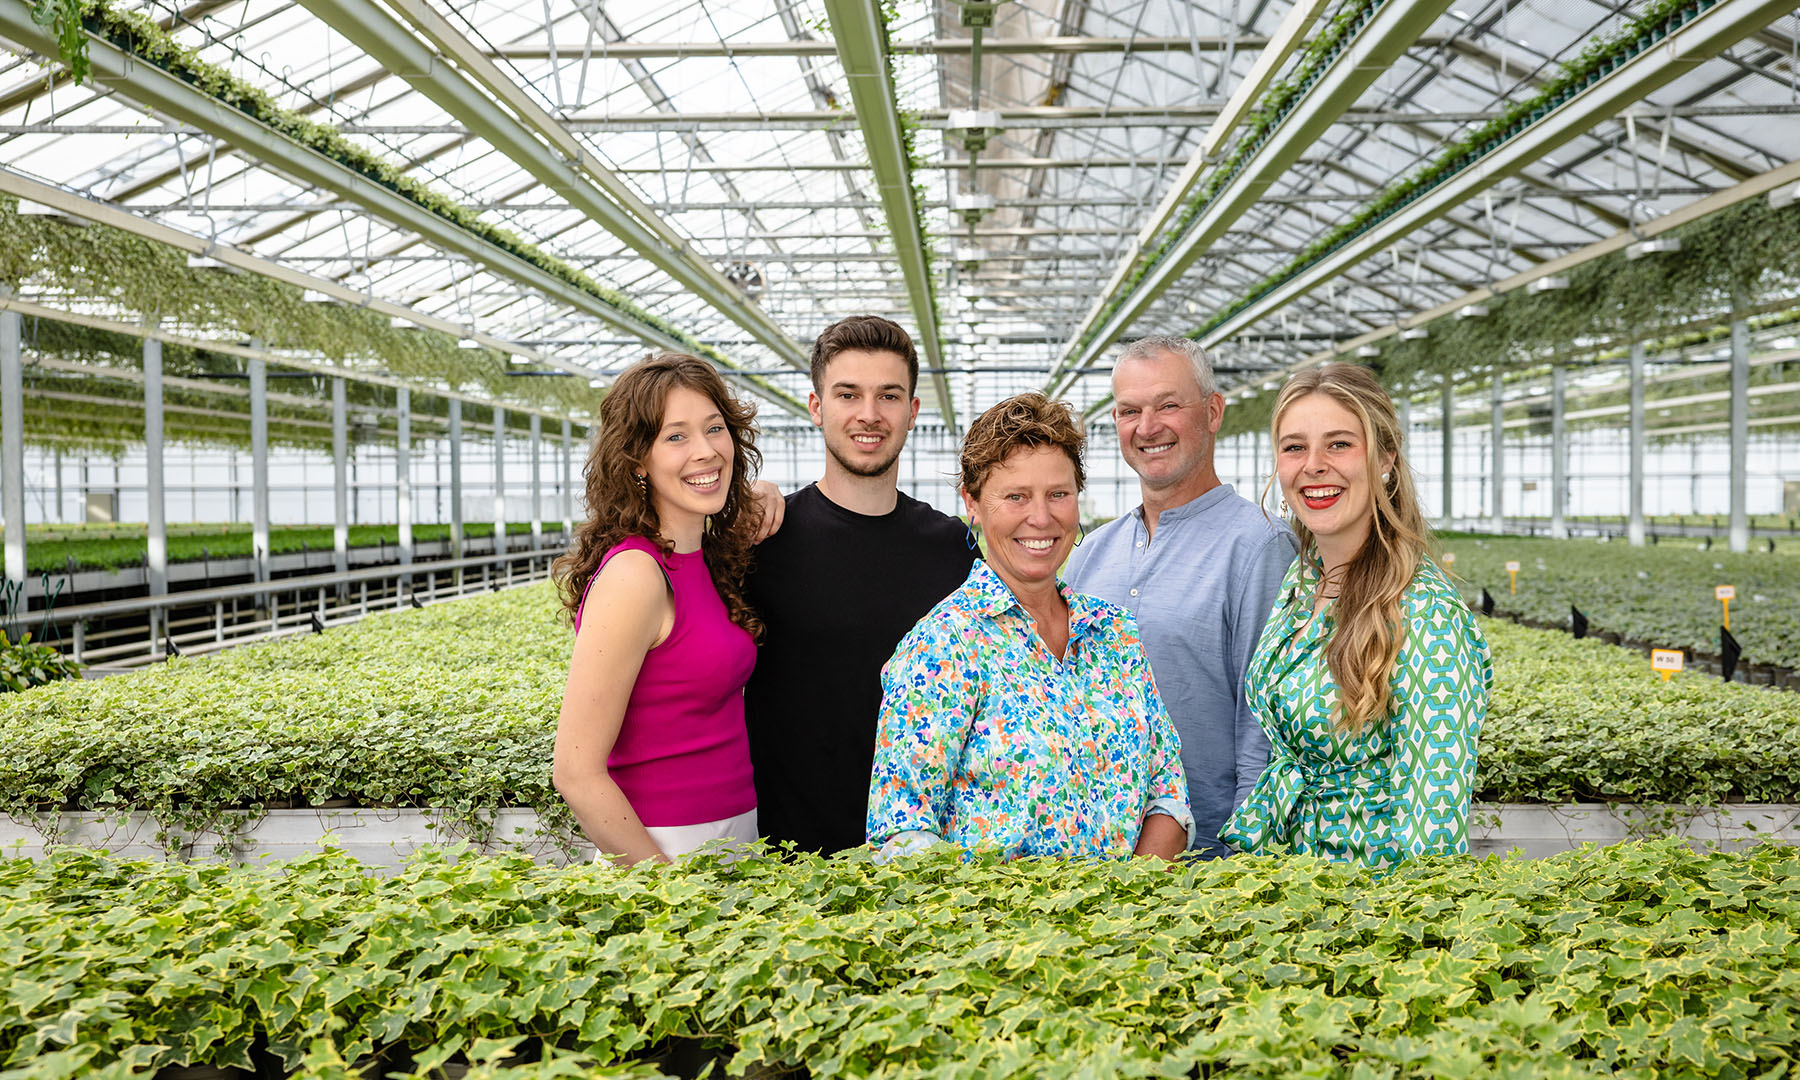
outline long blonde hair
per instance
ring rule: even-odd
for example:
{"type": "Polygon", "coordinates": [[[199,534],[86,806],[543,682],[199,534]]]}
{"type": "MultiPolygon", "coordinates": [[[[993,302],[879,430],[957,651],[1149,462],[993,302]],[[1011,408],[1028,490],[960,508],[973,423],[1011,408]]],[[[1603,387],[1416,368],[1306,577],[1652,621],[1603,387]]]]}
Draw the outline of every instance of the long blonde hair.
{"type": "MultiPolygon", "coordinates": [[[[1385,482],[1375,483],[1369,534],[1358,553],[1342,568],[1335,608],[1335,624],[1324,653],[1338,690],[1340,730],[1356,732],[1392,713],[1390,680],[1406,631],[1401,603],[1422,561],[1431,554],[1435,542],[1420,506],[1393,402],[1369,369],[1356,365],[1332,362],[1294,374],[1281,389],[1273,408],[1270,446],[1277,446],[1282,418],[1292,404],[1312,394],[1324,394],[1357,417],[1362,427],[1370,477],[1380,477],[1383,461],[1392,457],[1385,482]]],[[[1314,534],[1296,518],[1291,524],[1298,537],[1304,575],[1321,575],[1314,534]]],[[[1319,579],[1314,585],[1321,589],[1329,583],[1319,579]]],[[[1272,474],[1264,498],[1276,480],[1272,474]]]]}

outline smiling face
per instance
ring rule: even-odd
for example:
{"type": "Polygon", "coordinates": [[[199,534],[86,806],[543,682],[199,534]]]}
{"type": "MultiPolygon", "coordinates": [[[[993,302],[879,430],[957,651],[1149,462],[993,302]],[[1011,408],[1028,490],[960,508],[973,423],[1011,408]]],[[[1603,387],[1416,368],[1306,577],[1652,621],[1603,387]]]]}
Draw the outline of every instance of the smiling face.
{"type": "Polygon", "coordinates": [[[984,535],[987,561],[1015,593],[1054,583],[1056,574],[1072,547],[1080,524],[1076,467],[1064,450],[1051,446],[1021,447],[988,471],[978,496],[963,492],[966,510],[984,535]]]}
{"type": "Polygon", "coordinates": [[[1310,393],[1293,401],[1278,418],[1276,429],[1277,470],[1284,498],[1300,522],[1325,546],[1352,553],[1360,549],[1370,530],[1378,475],[1392,468],[1393,454],[1372,463],[1366,432],[1357,414],[1325,393],[1310,393]]]}
{"type": "Polygon", "coordinates": [[[1133,357],[1121,360],[1114,370],[1112,382],[1115,403],[1113,411],[1123,457],[1148,491],[1159,492],[1190,486],[1199,488],[1190,497],[1218,484],[1213,464],[1214,440],[1223,418],[1223,395],[1203,393],[1190,361],[1173,353],[1161,353],[1153,358],[1133,357]]]}
{"type": "Polygon", "coordinates": [[[682,385],[669,390],[663,407],[662,424],[637,474],[648,478],[651,497],[666,536],[675,533],[682,522],[691,523],[722,511],[729,493],[734,459],[733,440],[717,405],[708,396],[682,385]]]}
{"type": "Polygon", "coordinates": [[[835,465],[855,477],[879,477],[893,470],[921,404],[909,386],[909,372],[904,358],[893,352],[849,349],[834,355],[822,373],[822,392],[809,394],[809,411],[815,424],[822,429],[828,454],[835,465]]]}

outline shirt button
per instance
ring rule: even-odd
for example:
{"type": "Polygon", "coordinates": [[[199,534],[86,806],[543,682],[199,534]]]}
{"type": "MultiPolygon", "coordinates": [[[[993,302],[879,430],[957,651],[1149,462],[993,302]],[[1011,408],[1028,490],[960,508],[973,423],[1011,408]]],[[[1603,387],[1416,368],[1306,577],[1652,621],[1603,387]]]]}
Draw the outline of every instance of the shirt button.
{"type": "Polygon", "coordinates": [[[1134,588],[1130,590],[1130,595],[1134,597],[1138,596],[1140,590],[1134,588]]]}
{"type": "Polygon", "coordinates": [[[1136,547],[1140,549],[1143,548],[1144,544],[1142,541],[1136,542],[1136,547]]]}

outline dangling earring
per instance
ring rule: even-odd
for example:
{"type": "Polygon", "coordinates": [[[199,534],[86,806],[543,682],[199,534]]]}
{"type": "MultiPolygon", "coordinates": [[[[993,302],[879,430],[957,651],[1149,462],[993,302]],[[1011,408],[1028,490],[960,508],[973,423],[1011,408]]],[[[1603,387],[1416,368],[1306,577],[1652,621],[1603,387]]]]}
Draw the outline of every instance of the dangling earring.
{"type": "Polygon", "coordinates": [[[1285,519],[1291,517],[1290,508],[1284,498],[1279,501],[1278,511],[1279,515],[1285,519]]]}
{"type": "Polygon", "coordinates": [[[1078,522],[1078,537],[1073,546],[1079,547],[1085,538],[1087,531],[1084,524],[1078,522]]]}
{"type": "Polygon", "coordinates": [[[650,500],[650,493],[647,475],[643,474],[635,474],[633,475],[641,495],[647,504],[650,500]]]}
{"type": "Polygon", "coordinates": [[[966,529],[966,542],[967,546],[970,551],[978,551],[979,538],[976,526],[972,525],[966,529]]]}

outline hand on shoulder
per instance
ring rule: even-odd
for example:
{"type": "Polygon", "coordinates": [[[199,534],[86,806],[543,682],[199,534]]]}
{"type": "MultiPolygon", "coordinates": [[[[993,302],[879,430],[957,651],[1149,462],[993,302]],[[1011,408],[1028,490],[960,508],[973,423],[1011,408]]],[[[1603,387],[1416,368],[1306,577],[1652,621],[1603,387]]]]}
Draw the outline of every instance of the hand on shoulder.
{"type": "Polygon", "coordinates": [[[785,514],[786,504],[785,499],[777,486],[766,480],[759,480],[751,485],[756,510],[761,516],[752,542],[759,544],[775,534],[781,527],[785,514]]]}

